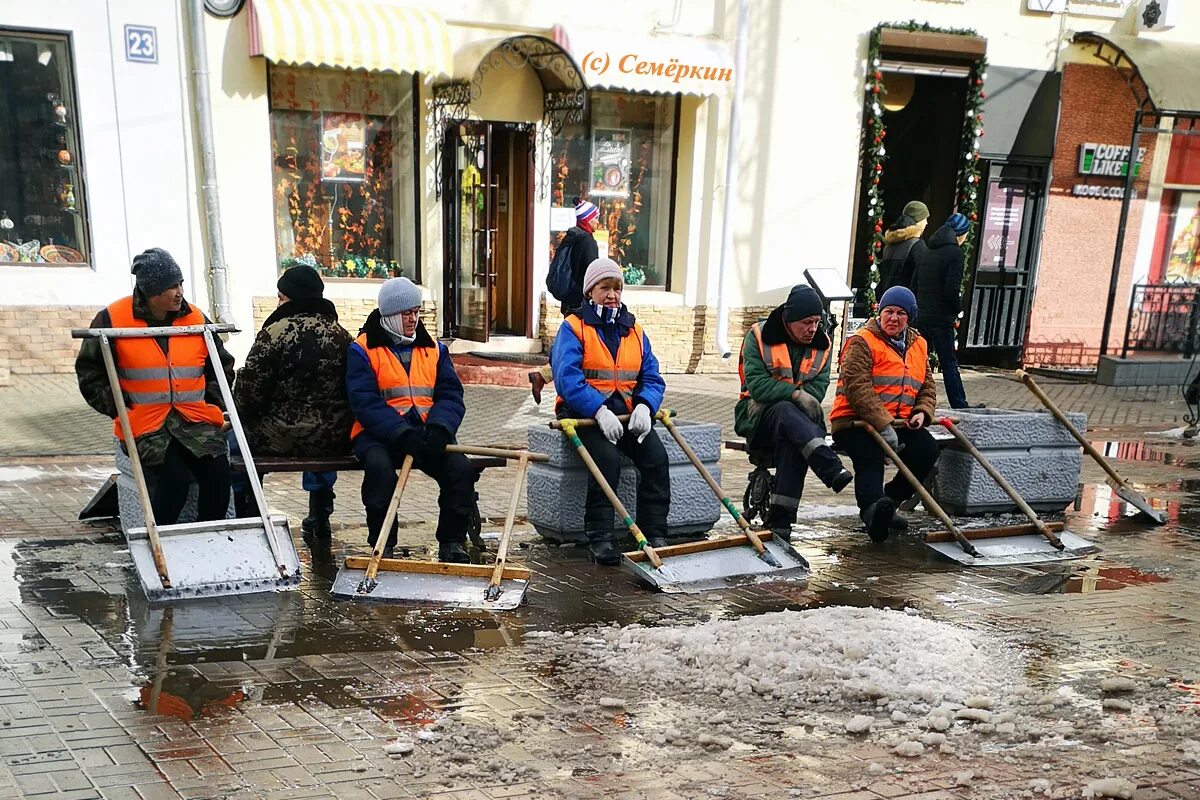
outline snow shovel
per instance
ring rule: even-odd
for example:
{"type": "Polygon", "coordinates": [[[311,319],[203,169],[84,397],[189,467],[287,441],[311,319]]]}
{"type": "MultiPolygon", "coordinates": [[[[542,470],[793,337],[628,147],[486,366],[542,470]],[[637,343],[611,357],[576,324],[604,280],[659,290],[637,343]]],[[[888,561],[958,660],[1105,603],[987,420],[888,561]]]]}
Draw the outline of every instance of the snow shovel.
{"type": "Polygon", "coordinates": [[[294,587],[300,583],[300,566],[285,516],[270,514],[212,334],[237,331],[235,325],[211,325],[141,328],[73,329],[72,338],[98,338],[124,441],[135,442],[111,347],[113,338],[150,338],[202,335],[243,458],[260,517],[162,525],[155,520],[145,476],[135,445],[127,448],[145,526],[128,530],[127,539],[134,566],[149,601],[256,593],[294,587]]]}
{"type": "MultiPolygon", "coordinates": [[[[638,543],[638,551],[623,553],[623,566],[638,578],[654,588],[667,593],[691,593],[756,582],[781,580],[809,573],[807,564],[789,545],[776,541],[768,531],[759,535],[760,542],[781,566],[772,566],[753,552],[746,549],[747,537],[735,536],[708,541],[691,542],[654,549],[649,545],[641,531],[602,474],[578,437],[575,428],[595,425],[594,419],[551,421],[551,427],[562,430],[574,444],[581,458],[638,543]]],[[[620,415],[618,419],[626,423],[629,415],[620,415]]]]}
{"type": "Polygon", "coordinates": [[[954,543],[925,540],[927,545],[940,554],[958,562],[973,565],[1017,565],[1077,559],[1098,551],[1093,543],[1064,530],[1062,524],[1052,525],[1042,520],[1008,481],[963,433],[951,418],[941,418],[936,422],[951,433],[959,445],[970,454],[1030,521],[1032,532],[1024,526],[985,529],[967,528],[963,532],[968,539],[974,539],[980,558],[968,556],[954,543]],[[1056,529],[1062,532],[1061,536],[1056,534],[1056,529]]]}
{"type": "Polygon", "coordinates": [[[1017,370],[1016,375],[1062,425],[1066,428],[1082,447],[1084,451],[1096,461],[1110,477],[1109,484],[1116,494],[1156,524],[1166,524],[1167,516],[1165,512],[1154,509],[1146,498],[1115,470],[1109,461],[1102,456],[1095,448],[1071,423],[1057,406],[1025,371],[1017,370]]]}
{"type": "Polygon", "coordinates": [[[381,531],[370,557],[348,556],[333,583],[330,594],[355,600],[427,602],[453,607],[495,610],[511,610],[517,608],[523,600],[531,574],[527,568],[507,565],[507,552],[525,469],[529,461],[549,461],[549,456],[515,450],[448,444],[446,452],[520,459],[520,464],[495,565],[463,564],[410,559],[382,558],[389,529],[396,519],[402,494],[412,467],[413,457],[405,456],[381,531]]]}

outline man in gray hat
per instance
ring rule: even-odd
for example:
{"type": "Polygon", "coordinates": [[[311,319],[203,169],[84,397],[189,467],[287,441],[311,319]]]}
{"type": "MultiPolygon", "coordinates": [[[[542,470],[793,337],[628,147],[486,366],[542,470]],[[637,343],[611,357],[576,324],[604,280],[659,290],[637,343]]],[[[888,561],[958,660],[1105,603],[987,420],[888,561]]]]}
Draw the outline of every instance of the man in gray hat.
{"type": "Polygon", "coordinates": [[[474,503],[474,472],[466,456],[444,450],[452,442],[465,414],[463,387],[445,346],[433,339],[420,322],[421,291],[411,280],[402,277],[387,280],[380,289],[377,309],[371,313],[354,343],[350,344],[346,372],[347,396],[355,421],[351,433],[354,451],[364,466],[362,497],[366,511],[369,544],[374,545],[387,523],[388,532],[383,556],[391,557],[399,535],[395,521],[385,519],[397,478],[396,472],[406,456],[413,456],[413,466],[436,480],[439,486],[439,517],[436,534],[440,562],[469,563],[469,556],[464,547],[474,503]]]}
{"type": "MultiPolygon", "coordinates": [[[[147,480],[153,512],[159,525],[177,522],[193,479],[198,483],[198,520],[205,521],[225,518],[230,496],[230,472],[226,439],[222,432],[224,404],[202,336],[112,339],[112,348],[136,446],[147,480]]],[[[171,327],[207,324],[211,320],[184,299],[182,270],[169,253],[161,248],[150,248],[134,258],[132,267],[136,285],[131,295],[117,300],[94,316],[91,328],[171,327]]],[[[114,432],[128,453],[98,339],[92,338],[84,340],[75,364],[79,388],[87,404],[114,420],[114,432]]],[[[217,337],[216,346],[226,378],[232,383],[234,361],[217,337]]]]}

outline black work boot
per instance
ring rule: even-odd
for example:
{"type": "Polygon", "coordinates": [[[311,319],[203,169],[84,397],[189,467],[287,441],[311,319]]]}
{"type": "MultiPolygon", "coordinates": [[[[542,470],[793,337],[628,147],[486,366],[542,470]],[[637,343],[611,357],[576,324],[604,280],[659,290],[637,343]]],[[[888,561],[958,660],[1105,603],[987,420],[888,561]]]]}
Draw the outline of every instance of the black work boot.
{"type": "Polygon", "coordinates": [[[896,510],[895,502],[890,498],[885,496],[861,511],[860,516],[867,528],[867,532],[872,540],[876,542],[883,542],[888,538],[892,519],[896,510]]]}
{"type": "Polygon", "coordinates": [[[849,485],[853,479],[852,474],[843,468],[838,474],[834,476],[828,485],[831,490],[835,493],[839,493],[849,485]]]}
{"type": "Polygon", "coordinates": [[[259,516],[257,504],[251,490],[247,489],[233,492],[236,517],[240,519],[245,518],[251,518],[259,516]]]}
{"type": "Polygon", "coordinates": [[[896,531],[904,531],[908,530],[909,524],[907,519],[897,511],[893,513],[892,517],[889,523],[889,529],[896,531]]]}
{"type": "Polygon", "coordinates": [[[334,492],[329,489],[322,489],[309,492],[309,514],[302,521],[301,529],[303,541],[311,548],[328,546],[331,539],[330,517],[333,511],[334,492]]]}
{"type": "Polygon", "coordinates": [[[439,561],[445,563],[456,563],[465,564],[470,563],[470,557],[465,548],[464,541],[440,542],[438,554],[439,561]]]}
{"type": "Polygon", "coordinates": [[[588,532],[590,558],[595,562],[604,566],[615,566],[620,563],[621,555],[613,545],[611,531],[605,532],[588,532]]]}
{"type": "Polygon", "coordinates": [[[797,510],[776,504],[770,506],[764,520],[764,525],[772,534],[774,538],[785,543],[791,543],[791,529],[797,510]]]}

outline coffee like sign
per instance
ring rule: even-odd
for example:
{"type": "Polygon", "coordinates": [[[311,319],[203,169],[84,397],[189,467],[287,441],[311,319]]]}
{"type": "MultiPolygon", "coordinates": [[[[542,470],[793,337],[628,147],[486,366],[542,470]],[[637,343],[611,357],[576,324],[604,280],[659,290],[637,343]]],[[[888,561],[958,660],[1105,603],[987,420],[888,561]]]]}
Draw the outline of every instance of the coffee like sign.
{"type": "MultiPolygon", "coordinates": [[[[1130,147],[1121,145],[1093,143],[1081,143],[1077,174],[1107,177],[1125,177],[1130,147]]],[[[1144,162],[1147,148],[1139,148],[1134,173],[1135,177],[1140,173],[1140,165],[1144,162]]]]}

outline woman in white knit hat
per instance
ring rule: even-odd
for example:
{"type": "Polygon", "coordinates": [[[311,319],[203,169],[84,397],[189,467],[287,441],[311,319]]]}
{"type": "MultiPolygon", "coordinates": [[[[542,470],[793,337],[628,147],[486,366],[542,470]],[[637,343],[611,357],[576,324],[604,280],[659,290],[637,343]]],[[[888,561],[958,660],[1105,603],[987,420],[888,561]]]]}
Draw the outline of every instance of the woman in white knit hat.
{"type": "MultiPolygon", "coordinates": [[[[583,283],[583,304],[564,319],[554,342],[551,355],[554,381],[559,394],[555,413],[561,418],[594,418],[596,425],[577,429],[580,437],[608,483],[615,487],[619,479],[621,453],[628,457],[640,474],[637,502],[637,522],[654,547],[665,544],[670,497],[670,480],[667,454],[658,437],[649,435],[666,388],[648,338],[622,301],[623,281],[621,268],[611,259],[597,257],[587,268],[583,283]],[[623,424],[616,416],[630,414],[628,424],[623,424]]],[[[584,524],[593,560],[608,567],[620,563],[620,554],[613,546],[614,512],[595,480],[589,478],[584,524]]]]}

